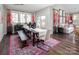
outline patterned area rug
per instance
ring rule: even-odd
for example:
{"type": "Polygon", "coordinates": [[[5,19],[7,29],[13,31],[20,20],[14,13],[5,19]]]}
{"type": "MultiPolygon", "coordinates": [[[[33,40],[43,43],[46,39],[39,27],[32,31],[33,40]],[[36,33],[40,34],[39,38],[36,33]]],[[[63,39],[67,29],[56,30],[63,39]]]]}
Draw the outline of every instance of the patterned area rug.
{"type": "Polygon", "coordinates": [[[55,46],[61,42],[55,39],[50,38],[50,39],[47,40],[43,43],[45,44],[39,44],[39,47],[44,50],[47,51],[49,51],[49,49],[54,47],[55,46]]]}
{"type": "Polygon", "coordinates": [[[37,48],[36,46],[32,46],[32,43],[31,42],[29,42],[29,46],[24,47],[23,49],[20,48],[20,44],[19,43],[21,43],[19,41],[18,35],[13,35],[10,37],[10,47],[9,47],[9,53],[10,55],[47,55],[47,54],[50,49],[50,48],[52,48],[61,42],[60,41],[53,39],[52,38],[47,40],[47,41],[44,42],[44,45],[40,44],[39,46],[40,46],[40,48],[37,48]],[[40,49],[41,48],[41,49],[40,49]]]}

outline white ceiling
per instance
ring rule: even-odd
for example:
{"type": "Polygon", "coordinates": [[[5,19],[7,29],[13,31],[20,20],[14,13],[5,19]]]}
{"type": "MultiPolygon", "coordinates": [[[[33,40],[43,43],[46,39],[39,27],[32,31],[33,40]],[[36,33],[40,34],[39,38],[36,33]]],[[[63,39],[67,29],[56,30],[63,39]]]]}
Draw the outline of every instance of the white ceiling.
{"type": "Polygon", "coordinates": [[[67,11],[67,12],[69,12],[69,13],[76,13],[76,12],[79,12],[79,4],[56,4],[54,5],[54,4],[19,4],[19,5],[18,4],[7,4],[4,6],[9,9],[20,10],[20,11],[34,12],[39,10],[48,7],[48,6],[56,7],[67,11]],[[56,5],[56,6],[55,6],[56,5]]]}
{"type": "Polygon", "coordinates": [[[79,4],[56,4],[55,7],[61,9],[62,9],[70,13],[77,13],[78,12],[79,14],[79,4]]]}
{"type": "Polygon", "coordinates": [[[47,7],[53,5],[51,4],[6,4],[5,7],[9,9],[12,9],[17,10],[30,12],[34,12],[47,7]]]}
{"type": "Polygon", "coordinates": [[[71,13],[75,13],[79,12],[79,4],[66,4],[68,5],[63,5],[65,10],[71,13]]]}

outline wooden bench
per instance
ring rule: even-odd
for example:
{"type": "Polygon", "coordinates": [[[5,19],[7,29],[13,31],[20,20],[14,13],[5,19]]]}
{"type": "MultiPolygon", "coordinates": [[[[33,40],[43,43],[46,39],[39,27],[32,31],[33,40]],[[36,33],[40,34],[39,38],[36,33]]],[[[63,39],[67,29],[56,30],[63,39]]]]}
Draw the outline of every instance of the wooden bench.
{"type": "Polygon", "coordinates": [[[21,31],[17,31],[21,42],[21,48],[22,48],[28,45],[27,42],[27,37],[23,31],[24,30],[19,30],[21,31]]]}

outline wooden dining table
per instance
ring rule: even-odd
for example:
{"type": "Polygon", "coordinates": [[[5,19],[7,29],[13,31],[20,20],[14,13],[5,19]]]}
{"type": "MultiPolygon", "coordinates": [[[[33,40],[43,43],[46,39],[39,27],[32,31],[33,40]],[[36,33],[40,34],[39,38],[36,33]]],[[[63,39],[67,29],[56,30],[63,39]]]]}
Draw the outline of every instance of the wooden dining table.
{"type": "Polygon", "coordinates": [[[35,45],[39,40],[40,39],[39,36],[41,33],[45,33],[45,30],[39,28],[35,28],[35,29],[27,27],[23,27],[24,29],[29,31],[30,35],[33,45],[34,47],[35,45]]]}
{"type": "MultiPolygon", "coordinates": [[[[34,47],[36,43],[39,39],[39,33],[30,28],[29,29],[27,28],[23,28],[29,32],[28,34],[30,34],[29,37],[31,38],[28,38],[32,40],[32,44],[34,47]]],[[[27,33],[26,32],[26,34],[27,34],[27,33]]]]}

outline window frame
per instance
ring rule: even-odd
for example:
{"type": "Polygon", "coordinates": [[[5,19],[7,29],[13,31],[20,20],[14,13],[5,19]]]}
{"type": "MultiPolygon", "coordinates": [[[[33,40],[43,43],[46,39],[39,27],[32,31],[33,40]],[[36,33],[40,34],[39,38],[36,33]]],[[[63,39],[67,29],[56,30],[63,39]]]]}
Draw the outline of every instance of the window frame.
{"type": "MultiPolygon", "coordinates": [[[[14,24],[12,19],[11,23],[15,25],[20,23],[21,24],[25,24],[23,23],[22,23],[20,19],[21,19],[20,16],[20,14],[25,14],[25,23],[29,23],[27,21],[28,16],[27,18],[27,15],[30,15],[30,21],[32,21],[32,15],[33,14],[24,12],[18,11],[13,11],[12,9],[11,14],[13,13],[17,13],[18,15],[18,22],[16,23],[15,21],[14,24]]],[[[13,20],[13,15],[12,18],[13,20]]]]}
{"type": "MultiPolygon", "coordinates": [[[[19,22],[19,13],[16,11],[12,11],[11,14],[13,13],[17,13],[18,15],[18,20],[19,22]]],[[[11,23],[13,24],[17,24],[18,23],[17,21],[17,23],[12,20],[14,19],[12,19],[11,23]]],[[[13,16],[11,17],[13,18],[13,16]]]]}

